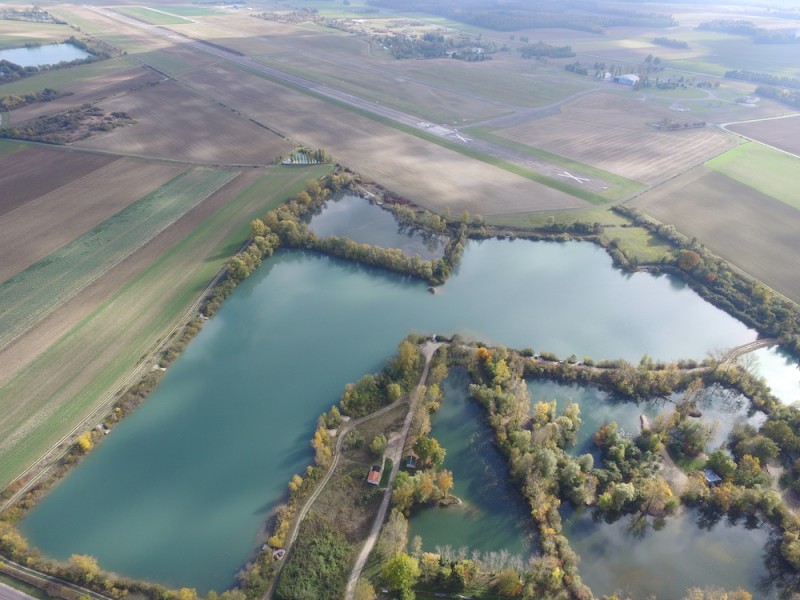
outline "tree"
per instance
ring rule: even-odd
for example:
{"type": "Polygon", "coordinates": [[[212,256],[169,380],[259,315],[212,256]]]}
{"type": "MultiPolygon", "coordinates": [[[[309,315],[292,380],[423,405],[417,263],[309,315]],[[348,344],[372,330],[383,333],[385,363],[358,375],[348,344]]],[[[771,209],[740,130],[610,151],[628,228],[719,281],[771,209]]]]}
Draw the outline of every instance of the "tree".
{"type": "Polygon", "coordinates": [[[701,257],[696,252],[689,250],[681,250],[678,260],[678,266],[685,271],[689,271],[701,263],[701,257]]]}
{"type": "Polygon", "coordinates": [[[740,588],[732,591],[727,591],[720,588],[690,588],[683,600],[753,600],[750,593],[740,588]]]}
{"type": "Polygon", "coordinates": [[[387,449],[388,443],[386,436],[382,433],[375,436],[370,444],[370,451],[377,457],[382,457],[387,449]]]}
{"type": "Polygon", "coordinates": [[[711,470],[722,478],[723,481],[731,481],[733,478],[737,467],[732,458],[722,450],[714,450],[709,456],[706,466],[706,468],[711,470]]]}
{"type": "Polygon", "coordinates": [[[372,585],[367,581],[363,579],[359,579],[356,586],[354,594],[354,600],[376,600],[377,596],[375,591],[372,585]]]}
{"type": "Polygon", "coordinates": [[[444,460],[446,452],[436,439],[426,436],[422,436],[416,440],[413,446],[413,450],[422,462],[429,462],[433,465],[437,466],[442,464],[444,460]]]}
{"type": "Polygon", "coordinates": [[[96,579],[100,572],[100,569],[95,558],[87,555],[74,554],[70,556],[68,563],[68,572],[74,580],[83,583],[90,583],[96,579]]]}
{"type": "Polygon", "coordinates": [[[499,595],[506,597],[517,597],[521,595],[523,588],[521,579],[515,570],[509,568],[502,571],[496,576],[494,583],[495,589],[499,595]]]}
{"type": "Polygon", "coordinates": [[[382,579],[388,588],[398,590],[410,590],[417,580],[419,576],[419,564],[417,560],[405,553],[400,553],[386,563],[381,572],[382,579]]]}
{"type": "Polygon", "coordinates": [[[197,593],[196,589],[192,588],[188,588],[184,587],[179,590],[177,596],[178,600],[197,600],[197,593]]]}
{"type": "Polygon", "coordinates": [[[376,545],[376,552],[385,558],[390,558],[395,556],[401,552],[407,545],[408,531],[408,521],[399,509],[394,508],[382,529],[376,545]]]}

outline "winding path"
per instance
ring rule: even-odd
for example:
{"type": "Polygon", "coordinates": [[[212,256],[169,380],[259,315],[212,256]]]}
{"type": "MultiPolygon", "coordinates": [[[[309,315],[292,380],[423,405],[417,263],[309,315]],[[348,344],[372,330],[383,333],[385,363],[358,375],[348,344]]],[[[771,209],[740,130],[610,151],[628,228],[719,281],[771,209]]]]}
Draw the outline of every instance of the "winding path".
{"type": "MultiPolygon", "coordinates": [[[[374,546],[381,528],[386,516],[391,498],[393,483],[400,467],[401,460],[395,460],[386,488],[383,499],[369,535],[356,560],[347,583],[345,600],[353,600],[356,584],[366,563],[368,557],[374,546]]],[[[406,441],[413,417],[415,406],[421,395],[429,370],[431,359],[434,353],[443,344],[439,343],[428,342],[421,348],[425,361],[425,366],[419,382],[410,399],[410,407],[406,417],[400,439],[399,448],[401,454],[406,441]]]]}
{"type": "MultiPolygon", "coordinates": [[[[265,599],[271,598],[275,587],[286,564],[299,532],[300,526],[316,500],[322,492],[335,471],[341,456],[342,447],[346,434],[355,427],[362,423],[392,410],[405,402],[410,401],[410,408],[405,420],[400,447],[401,454],[407,436],[413,414],[413,409],[428,374],[431,359],[434,353],[442,344],[438,343],[426,342],[420,350],[425,358],[425,364],[421,378],[415,390],[410,394],[408,399],[393,403],[359,419],[349,421],[341,427],[339,431],[332,461],[325,475],[302,507],[287,538],[285,545],[286,554],[265,595],[265,599]]],[[[355,589],[355,584],[374,543],[381,525],[385,517],[390,497],[393,482],[400,465],[399,459],[394,462],[382,503],[366,544],[358,558],[347,588],[347,598],[351,598],[355,589]]]]}

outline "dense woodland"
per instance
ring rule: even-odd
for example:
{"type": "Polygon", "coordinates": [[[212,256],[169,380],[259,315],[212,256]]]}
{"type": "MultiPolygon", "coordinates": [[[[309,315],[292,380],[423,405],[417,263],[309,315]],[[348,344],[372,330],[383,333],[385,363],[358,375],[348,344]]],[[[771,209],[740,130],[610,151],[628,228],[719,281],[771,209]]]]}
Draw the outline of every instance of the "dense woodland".
{"type": "Polygon", "coordinates": [[[726,78],[787,88],[800,89],[800,79],[792,78],[784,76],[778,76],[766,73],[762,73],[743,70],[730,70],[725,73],[724,77],[726,78]]]}
{"type": "Polygon", "coordinates": [[[758,27],[751,21],[743,20],[716,19],[711,21],[702,23],[697,28],[703,30],[742,35],[748,36],[752,38],[754,43],[763,44],[793,44],[800,43],[800,38],[797,37],[795,28],[784,30],[771,30],[758,27]]]}

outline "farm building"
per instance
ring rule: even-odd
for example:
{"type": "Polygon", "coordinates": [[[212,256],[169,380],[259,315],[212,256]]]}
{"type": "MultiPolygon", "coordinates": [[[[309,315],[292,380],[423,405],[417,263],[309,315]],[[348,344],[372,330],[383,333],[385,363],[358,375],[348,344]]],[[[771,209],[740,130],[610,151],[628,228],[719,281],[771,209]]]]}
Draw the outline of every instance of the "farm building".
{"type": "Polygon", "coordinates": [[[640,79],[637,75],[631,74],[625,74],[614,79],[620,84],[634,86],[638,84],[640,79]]]}
{"type": "Polygon", "coordinates": [[[380,481],[382,468],[379,466],[372,466],[368,475],[367,479],[367,483],[373,485],[378,485],[380,481]]]}
{"type": "Polygon", "coordinates": [[[720,476],[716,474],[713,470],[708,469],[703,471],[704,477],[708,485],[715,486],[719,484],[722,480],[720,476]]]}

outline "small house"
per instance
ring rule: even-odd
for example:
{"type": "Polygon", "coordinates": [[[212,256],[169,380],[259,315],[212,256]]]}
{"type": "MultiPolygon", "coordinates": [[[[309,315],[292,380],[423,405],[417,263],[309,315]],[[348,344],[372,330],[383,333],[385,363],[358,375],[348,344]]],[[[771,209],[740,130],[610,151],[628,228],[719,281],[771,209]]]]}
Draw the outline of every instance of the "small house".
{"type": "Polygon", "coordinates": [[[706,468],[703,473],[706,483],[711,486],[715,486],[722,482],[722,478],[718,475],[712,470],[706,468]]]}
{"type": "Polygon", "coordinates": [[[367,483],[373,485],[378,485],[380,481],[382,468],[379,466],[372,466],[368,475],[367,479],[367,483]]]}
{"type": "Polygon", "coordinates": [[[416,469],[417,467],[417,457],[413,455],[409,455],[406,460],[406,461],[405,465],[407,469],[416,469]]]}

